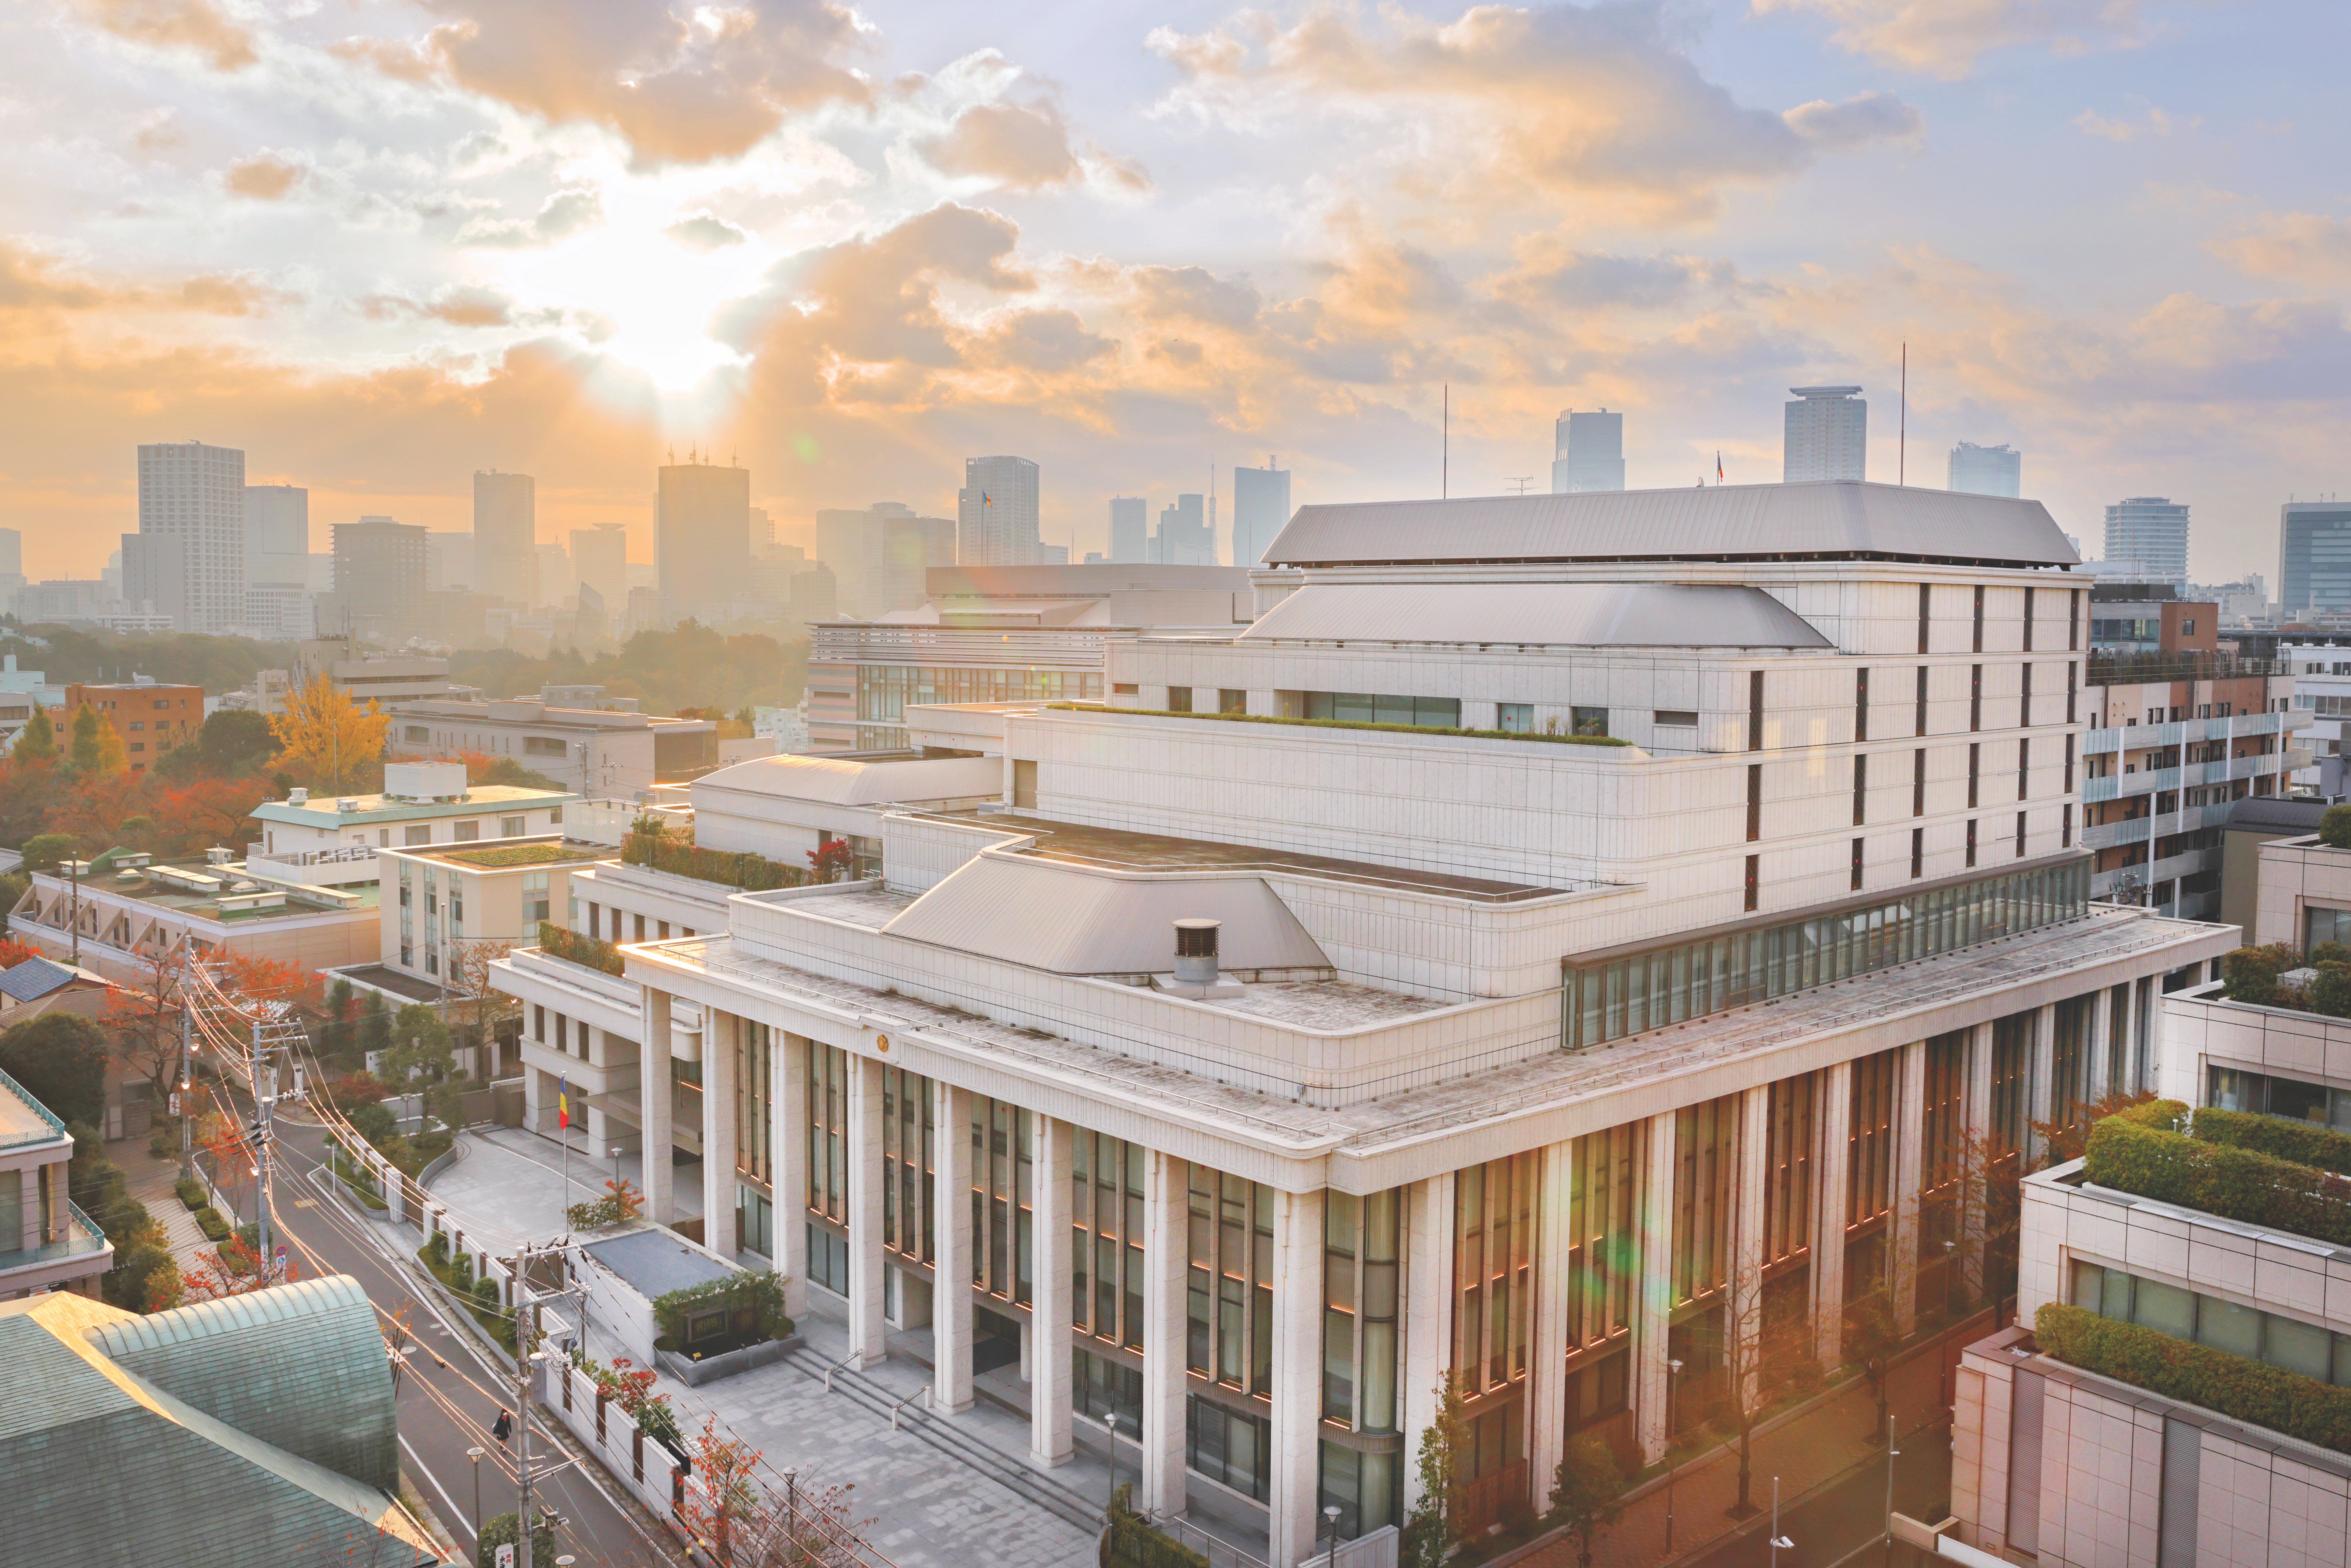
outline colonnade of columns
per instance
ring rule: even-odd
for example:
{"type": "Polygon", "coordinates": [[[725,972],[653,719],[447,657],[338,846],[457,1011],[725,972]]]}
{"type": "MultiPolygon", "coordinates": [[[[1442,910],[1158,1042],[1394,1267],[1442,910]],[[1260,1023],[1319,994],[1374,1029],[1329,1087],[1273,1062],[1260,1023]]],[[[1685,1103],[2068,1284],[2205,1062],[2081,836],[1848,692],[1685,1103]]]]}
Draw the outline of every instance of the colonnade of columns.
{"type": "MultiPolygon", "coordinates": [[[[1324,1240],[1322,1192],[1275,1194],[1268,1561],[1290,1568],[1311,1557],[1320,1518],[1324,1240]]],[[[1152,1149],[1144,1163],[1142,1410],[1137,1506],[1170,1515],[1186,1507],[1188,1183],[1183,1160],[1152,1149]]],[[[1028,1333],[1031,1460],[1048,1468],[1072,1458],[1071,1124],[1029,1115],[1033,1257],[1028,1333]]],[[[971,1092],[932,1081],[934,1408],[951,1415],[973,1405],[975,1232],[971,1092]]],[[[1453,1353],[1456,1174],[1443,1171],[1401,1189],[1404,1448],[1411,1455],[1453,1353]]],[[[1634,1295],[1630,1400],[1634,1439],[1647,1460],[1663,1457],[1667,1440],[1669,1291],[1677,1162],[1676,1112],[1647,1120],[1634,1223],[1642,1286],[1634,1295]]],[[[1565,1438],[1566,1289],[1573,1144],[1541,1150],[1527,1453],[1535,1506],[1543,1507],[1565,1438]]],[[[871,1366],[885,1357],[882,1061],[851,1052],[846,1097],[850,1343],[854,1365],[871,1366]]],[[[1809,1283],[1815,1353],[1825,1363],[1841,1359],[1854,1064],[1821,1069],[1814,1096],[1809,1283]]],[[[807,1244],[802,1211],[810,1176],[809,1059],[794,1037],[777,1032],[769,1074],[776,1265],[787,1281],[789,1312],[807,1311],[807,1244]]],[[[1904,1045],[1895,1065],[1891,1245],[1908,1266],[1892,1269],[1899,1326],[1912,1328],[1921,1213],[1928,1043],[1904,1045]]],[[[1771,1087],[1743,1090],[1736,1121],[1729,1286],[1734,1312],[1750,1312],[1761,1290],[1771,1087]]],[[[736,1207],[735,1086],[742,1020],[709,1009],[704,1029],[704,1213],[721,1227],[736,1207]]],[[[647,1215],[666,1224],[674,1210],[668,1162],[653,1155],[672,1143],[667,1061],[650,1047],[643,1054],[647,1215]]],[[[1993,1023],[1970,1030],[1960,1111],[1965,1132],[1980,1137],[1991,1128],[1993,1023]]],[[[2032,1015],[2024,1083],[2029,1114],[2045,1121],[2053,1106],[2054,1006],[2032,1015]]],[[[2081,1094],[2091,1099],[2108,1089],[2109,996],[2099,991],[2085,1029],[2081,1094]]],[[[647,1042],[671,1040],[672,998],[646,992],[647,1042]]],[[[1966,1255],[1980,1260],[1981,1204],[1971,1204],[1966,1255]]],[[[1403,1510],[1415,1506],[1416,1472],[1405,1463],[1403,1510]]]]}

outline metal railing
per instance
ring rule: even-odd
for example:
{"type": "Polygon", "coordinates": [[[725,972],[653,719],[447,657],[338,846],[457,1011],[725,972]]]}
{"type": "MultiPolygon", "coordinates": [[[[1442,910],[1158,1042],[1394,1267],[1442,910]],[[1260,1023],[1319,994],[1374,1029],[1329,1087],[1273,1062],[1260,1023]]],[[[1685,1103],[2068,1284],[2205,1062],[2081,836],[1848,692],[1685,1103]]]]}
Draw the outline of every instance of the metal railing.
{"type": "Polygon", "coordinates": [[[66,1135],[66,1124],[9,1073],[0,1070],[0,1086],[14,1093],[20,1102],[36,1114],[43,1125],[0,1136],[0,1148],[9,1148],[53,1142],[66,1135]]]}
{"type": "Polygon", "coordinates": [[[99,1253],[109,1244],[102,1231],[91,1218],[69,1200],[67,1204],[68,1220],[62,1237],[36,1246],[0,1253],[0,1270],[12,1270],[78,1256],[99,1253]]]}
{"type": "Polygon", "coordinates": [[[1205,1558],[1211,1568],[1269,1568],[1265,1561],[1181,1518],[1154,1521],[1155,1527],[1205,1558]]]}

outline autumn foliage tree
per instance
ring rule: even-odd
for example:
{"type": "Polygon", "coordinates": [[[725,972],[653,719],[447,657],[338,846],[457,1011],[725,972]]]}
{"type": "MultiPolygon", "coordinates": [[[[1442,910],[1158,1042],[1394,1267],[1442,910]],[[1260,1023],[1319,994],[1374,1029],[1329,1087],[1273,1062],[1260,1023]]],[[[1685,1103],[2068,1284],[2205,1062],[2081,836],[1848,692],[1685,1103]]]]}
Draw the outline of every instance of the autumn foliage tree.
{"type": "Polygon", "coordinates": [[[287,694],[282,712],[271,718],[271,728],[282,748],[278,765],[313,788],[340,794],[377,774],[390,719],[373,701],[360,706],[322,674],[301,688],[287,694]]]}

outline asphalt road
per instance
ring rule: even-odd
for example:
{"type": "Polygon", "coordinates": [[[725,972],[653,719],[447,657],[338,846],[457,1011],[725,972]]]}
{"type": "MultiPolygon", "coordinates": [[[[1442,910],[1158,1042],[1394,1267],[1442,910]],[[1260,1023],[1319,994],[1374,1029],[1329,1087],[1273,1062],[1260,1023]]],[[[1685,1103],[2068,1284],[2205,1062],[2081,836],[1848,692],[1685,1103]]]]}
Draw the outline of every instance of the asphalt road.
{"type": "MultiPolygon", "coordinates": [[[[501,1405],[513,1406],[513,1376],[480,1342],[470,1322],[452,1320],[452,1312],[423,1283],[413,1265],[400,1267],[373,1227],[331,1207],[340,1202],[325,1189],[321,1130],[279,1121],[276,1222],[329,1269],[358,1279],[379,1308],[405,1315],[414,1335],[397,1401],[402,1465],[470,1560],[474,1550],[475,1464],[465,1450],[477,1446],[487,1449],[478,1467],[480,1518],[515,1511],[517,1500],[513,1441],[503,1447],[488,1435],[501,1405]]],[[[567,1458],[545,1435],[543,1415],[534,1427],[534,1502],[560,1515],[557,1550],[583,1568],[675,1568],[666,1541],[656,1546],[607,1489],[610,1481],[569,1465],[549,1476],[546,1469],[567,1458]]]]}
{"type": "MultiPolygon", "coordinates": [[[[1776,1568],[1877,1568],[1886,1526],[1887,1467],[1882,1457],[1831,1481],[1802,1500],[1783,1499],[1779,1531],[1793,1545],[1777,1554],[1776,1568]]],[[[1937,1424],[1904,1437],[1898,1445],[1895,1466],[1894,1509],[1916,1519],[1930,1512],[1938,1520],[1949,1490],[1949,1427],[1937,1424]]],[[[1739,1533],[1687,1560],[1687,1568],[1773,1568],[1770,1540],[1771,1477],[1760,1473],[1752,1478],[1753,1500],[1765,1511],[1739,1533]]]]}

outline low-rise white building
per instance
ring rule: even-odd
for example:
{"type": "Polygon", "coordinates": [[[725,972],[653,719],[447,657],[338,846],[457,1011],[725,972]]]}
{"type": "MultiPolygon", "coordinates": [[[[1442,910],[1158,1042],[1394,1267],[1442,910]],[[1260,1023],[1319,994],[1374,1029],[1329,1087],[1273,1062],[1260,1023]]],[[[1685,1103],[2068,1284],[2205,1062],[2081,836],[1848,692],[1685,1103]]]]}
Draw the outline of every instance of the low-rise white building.
{"type": "Polygon", "coordinates": [[[98,1226],[70,1200],[68,1173],[75,1144],[64,1123],[6,1073],[0,1071],[0,1301],[62,1289],[95,1296],[99,1277],[113,1266],[113,1248],[98,1226]]]}
{"type": "Polygon", "coordinates": [[[250,814],[263,824],[261,841],[248,852],[247,866],[256,872],[329,887],[376,881],[377,849],[528,837],[561,832],[567,808],[576,808],[580,797],[567,791],[513,786],[469,785],[462,763],[393,763],[385,767],[385,789],[371,795],[313,798],[298,788],[284,801],[266,801],[250,814]]]}
{"type": "Polygon", "coordinates": [[[684,781],[714,769],[718,764],[716,724],[711,720],[670,718],[612,710],[563,708],[535,699],[406,702],[392,706],[387,754],[404,759],[447,758],[468,752],[517,758],[524,767],[583,795],[602,799],[636,797],[658,782],[684,781]]]}

